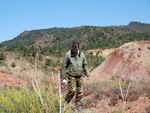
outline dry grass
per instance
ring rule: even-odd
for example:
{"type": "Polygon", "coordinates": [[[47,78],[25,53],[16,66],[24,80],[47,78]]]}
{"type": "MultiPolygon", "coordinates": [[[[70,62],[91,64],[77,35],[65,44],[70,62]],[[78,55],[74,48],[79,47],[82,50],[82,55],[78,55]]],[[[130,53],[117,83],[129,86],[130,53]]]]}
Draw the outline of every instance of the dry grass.
{"type": "MultiPolygon", "coordinates": [[[[88,109],[94,108],[98,109],[102,107],[100,106],[107,106],[112,109],[114,108],[112,107],[120,109],[121,107],[121,104],[123,101],[121,94],[121,92],[119,88],[119,83],[117,79],[113,79],[115,80],[101,81],[97,81],[99,80],[92,82],[85,82],[83,88],[84,88],[83,93],[84,97],[82,101],[82,107],[88,109]],[[105,105],[103,105],[103,103],[105,100],[105,105]],[[119,105],[120,107],[118,107],[119,105]]],[[[143,84],[144,85],[138,84],[139,86],[133,84],[133,82],[128,91],[128,93],[127,97],[124,97],[124,101],[128,106],[128,102],[134,102],[139,100],[140,95],[145,95],[150,98],[150,92],[149,83],[143,84]]],[[[126,95],[128,87],[129,82],[123,81],[121,84],[121,85],[123,89],[123,94],[126,95]]],[[[126,109],[126,106],[125,107],[126,109]]],[[[150,107],[149,108],[150,110],[150,107]]]]}
{"type": "Polygon", "coordinates": [[[139,91],[137,90],[133,87],[131,87],[129,91],[129,93],[126,100],[129,101],[137,101],[139,99],[140,95],[139,91]]]}
{"type": "Polygon", "coordinates": [[[84,97],[82,103],[82,107],[85,108],[96,108],[100,101],[101,101],[106,97],[108,89],[109,89],[108,86],[109,88],[109,84],[108,80],[106,83],[106,81],[102,82],[104,81],[98,82],[100,81],[88,82],[88,81],[84,83],[83,89],[83,93],[84,97]]]}
{"type": "Polygon", "coordinates": [[[147,113],[150,113],[150,104],[146,109],[147,113]]]}
{"type": "Polygon", "coordinates": [[[150,98],[150,91],[149,82],[142,90],[141,92],[147,97],[148,97],[149,100],[150,98]]]}
{"type": "Polygon", "coordinates": [[[116,106],[114,105],[118,104],[119,99],[122,99],[120,90],[118,89],[120,88],[112,88],[108,90],[106,94],[106,96],[110,98],[110,102],[109,105],[111,105],[116,106]]]}

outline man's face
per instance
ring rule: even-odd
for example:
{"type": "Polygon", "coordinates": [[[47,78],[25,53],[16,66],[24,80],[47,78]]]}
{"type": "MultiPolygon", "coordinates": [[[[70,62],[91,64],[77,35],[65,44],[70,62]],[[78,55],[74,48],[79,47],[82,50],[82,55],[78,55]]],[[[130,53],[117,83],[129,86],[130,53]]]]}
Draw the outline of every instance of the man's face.
{"type": "Polygon", "coordinates": [[[79,49],[78,45],[76,44],[74,44],[72,48],[73,49],[73,53],[77,54],[79,49]]]}

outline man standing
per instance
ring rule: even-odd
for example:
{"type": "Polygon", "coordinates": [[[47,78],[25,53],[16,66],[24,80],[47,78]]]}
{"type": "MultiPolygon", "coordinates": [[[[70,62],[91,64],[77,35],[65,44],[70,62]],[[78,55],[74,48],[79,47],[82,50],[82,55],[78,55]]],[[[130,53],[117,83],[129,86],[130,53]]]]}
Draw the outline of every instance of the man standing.
{"type": "Polygon", "coordinates": [[[76,96],[75,105],[76,109],[80,111],[81,109],[81,105],[80,101],[82,98],[83,97],[81,88],[82,86],[82,81],[83,83],[82,77],[83,77],[82,75],[83,71],[86,75],[88,80],[90,75],[90,74],[88,69],[86,57],[85,57],[84,53],[79,50],[79,44],[77,43],[73,43],[72,48],[71,50],[66,53],[64,57],[62,66],[60,74],[61,78],[61,82],[64,79],[68,78],[68,85],[69,91],[66,96],[65,101],[66,99],[67,103],[69,103],[75,94],[76,92],[76,96]],[[66,75],[67,73],[67,77],[66,75]]]}

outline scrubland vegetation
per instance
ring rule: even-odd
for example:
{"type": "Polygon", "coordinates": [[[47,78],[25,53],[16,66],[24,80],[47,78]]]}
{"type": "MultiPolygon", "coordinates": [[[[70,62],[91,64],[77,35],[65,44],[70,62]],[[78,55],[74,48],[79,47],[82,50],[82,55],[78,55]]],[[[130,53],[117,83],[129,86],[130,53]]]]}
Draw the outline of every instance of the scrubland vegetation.
{"type": "MultiPolygon", "coordinates": [[[[5,113],[55,113],[59,112],[60,108],[60,100],[58,88],[59,76],[59,71],[61,66],[62,58],[65,52],[69,50],[72,45],[72,42],[79,41],[81,45],[81,50],[84,51],[92,49],[103,48],[112,48],[118,47],[123,44],[127,42],[138,40],[150,40],[150,35],[147,31],[147,29],[143,30],[145,28],[150,25],[145,25],[138,23],[131,23],[127,26],[121,27],[105,27],[85,26],[74,28],[55,28],[44,30],[35,30],[30,32],[26,31],[26,33],[19,36],[9,42],[9,41],[0,44],[1,49],[0,52],[0,65],[10,69],[16,69],[20,66],[16,64],[23,58],[27,61],[24,63],[30,63],[28,68],[23,65],[20,65],[24,68],[21,70],[27,72],[30,68],[34,70],[34,75],[31,74],[31,79],[27,74],[23,76],[17,76],[25,81],[29,82],[29,87],[1,87],[0,92],[0,112],[5,113]],[[35,78],[39,80],[39,86],[40,95],[36,90],[31,82],[35,78]],[[41,71],[43,75],[38,76],[36,73],[37,69],[41,71]],[[8,56],[11,58],[12,62],[8,64],[8,56]],[[143,29],[136,26],[143,25],[143,29]],[[12,58],[12,54],[19,55],[12,58]],[[35,39],[37,40],[37,43],[35,43],[35,39]],[[37,37],[35,38],[34,40],[33,36],[37,37]]],[[[150,83],[139,82],[138,85],[131,80],[120,79],[120,76],[116,75],[103,81],[99,78],[93,81],[87,82],[89,81],[84,82],[83,87],[83,93],[84,97],[82,101],[82,108],[87,109],[97,108],[98,110],[101,108],[106,109],[110,108],[115,110],[111,113],[116,113],[125,112],[126,109],[130,110],[132,106],[126,106],[136,101],[141,97],[145,99],[150,99],[150,89],[149,87],[150,83]]],[[[105,59],[97,54],[95,57],[92,53],[86,53],[86,55],[89,66],[90,71],[91,71],[102,63],[105,59]]],[[[62,113],[70,113],[70,106],[67,105],[63,99],[64,93],[62,93],[62,113]]],[[[145,110],[150,113],[150,105],[145,110]]],[[[92,110],[88,112],[92,113],[92,110]]]]}
{"type": "MultiPolygon", "coordinates": [[[[32,60],[31,61],[30,63],[34,66],[35,57],[36,57],[37,67],[38,67],[40,62],[44,62],[41,64],[43,64],[45,71],[47,71],[45,76],[39,80],[40,85],[41,83],[40,89],[43,101],[43,104],[42,104],[39,96],[33,87],[31,83],[29,88],[17,88],[9,87],[1,88],[0,99],[0,112],[5,112],[3,113],[12,112],[35,112],[40,113],[38,112],[44,113],[44,112],[48,113],[52,113],[59,112],[60,107],[59,103],[58,80],[59,76],[59,72],[61,61],[57,62],[52,60],[53,59],[48,59],[43,57],[44,55],[36,53],[32,51],[30,52],[35,54],[36,55],[29,54],[28,56],[24,56],[28,61],[32,60]],[[44,58],[42,60],[38,59],[40,55],[44,58]],[[53,76],[49,76],[49,72],[53,72],[53,76]],[[53,70],[52,67],[57,67],[57,70],[53,70]]],[[[114,112],[117,113],[122,112],[122,105],[124,101],[125,105],[124,103],[124,109],[126,109],[126,105],[129,103],[136,101],[141,97],[144,97],[150,99],[150,92],[149,83],[146,84],[142,83],[138,83],[144,85],[140,86],[136,86],[133,81],[121,79],[121,84],[122,92],[120,89],[119,82],[119,78],[120,78],[117,74],[116,76],[112,76],[109,80],[102,81],[98,79],[93,82],[87,82],[89,81],[84,82],[83,87],[83,93],[84,97],[82,101],[82,107],[85,109],[90,109],[95,108],[98,106],[100,109],[101,102],[106,101],[105,105],[106,105],[111,108],[111,107],[115,107],[116,111],[114,112]],[[121,93],[123,93],[124,97],[123,98],[121,93]],[[130,86],[128,90],[128,88],[130,82],[130,86]],[[128,95],[125,97],[126,93],[128,95]]],[[[91,53],[86,53],[86,55],[89,65],[89,67],[91,70],[98,66],[98,64],[102,63],[105,59],[97,55],[95,56],[91,53]]],[[[70,112],[70,106],[66,105],[62,97],[62,111],[63,112],[70,112]]],[[[0,60],[3,63],[5,63],[5,57],[6,59],[8,53],[2,52],[2,55],[4,59],[0,60]]],[[[21,52],[20,56],[15,57],[15,60],[20,60],[21,58],[24,54],[22,53],[21,52]]],[[[18,66],[15,62],[11,62],[11,67],[14,68],[18,66]]],[[[29,79],[23,79],[26,81],[31,82],[31,80],[27,77],[25,77],[29,79]]],[[[146,111],[150,110],[150,107],[146,107],[146,111]]],[[[64,95],[62,92],[62,96],[63,98],[65,96],[65,92],[64,95]]],[[[31,49],[34,50],[36,49],[31,49]]]]}
{"type": "MultiPolygon", "coordinates": [[[[34,89],[24,88],[26,87],[19,88],[9,87],[2,89],[1,88],[0,97],[0,112],[3,113],[45,113],[55,113],[59,112],[59,94],[54,94],[50,85],[48,88],[46,88],[43,86],[41,86],[40,89],[41,94],[43,102],[43,104],[42,104],[38,95],[34,89]]],[[[64,106],[62,106],[62,112],[67,113],[69,113],[69,109],[65,103],[66,102],[62,101],[63,105],[66,105],[64,110],[64,106]]]]}
{"type": "MultiPolygon", "coordinates": [[[[145,101],[146,99],[150,100],[150,89],[149,87],[150,83],[143,83],[143,81],[136,83],[135,81],[129,80],[120,79],[118,75],[114,76],[113,76],[108,80],[103,81],[99,79],[94,80],[94,82],[89,82],[91,83],[86,82],[84,85],[84,88],[83,93],[85,97],[82,102],[82,104],[83,108],[87,109],[92,108],[105,108],[106,105],[109,108],[107,109],[111,109],[111,112],[118,113],[127,112],[127,110],[130,110],[132,106],[131,104],[132,102],[136,102],[140,99],[138,98],[144,98],[142,102],[144,103],[148,103],[145,101]],[[119,79],[121,80],[119,84],[119,79]],[[104,103],[103,103],[105,100],[105,106],[104,103]],[[114,110],[115,109],[117,110],[114,110]]],[[[142,108],[142,106],[140,107],[148,112],[149,112],[150,108],[149,106],[145,108],[142,108]]]]}

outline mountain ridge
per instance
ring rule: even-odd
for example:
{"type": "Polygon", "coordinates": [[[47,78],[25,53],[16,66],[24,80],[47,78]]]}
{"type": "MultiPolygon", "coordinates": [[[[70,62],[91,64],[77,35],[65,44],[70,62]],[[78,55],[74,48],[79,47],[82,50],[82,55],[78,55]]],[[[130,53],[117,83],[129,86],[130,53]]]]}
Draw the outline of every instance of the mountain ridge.
{"type": "Polygon", "coordinates": [[[86,26],[67,28],[54,28],[46,29],[34,30],[28,31],[26,30],[13,39],[9,41],[7,41],[0,43],[0,48],[10,48],[17,49],[23,46],[25,47],[29,47],[33,45],[34,45],[34,39],[33,37],[37,38],[36,39],[42,47],[48,47],[55,50],[61,49],[65,49],[66,50],[70,49],[72,42],[80,42],[81,49],[86,50],[94,49],[99,48],[105,49],[108,48],[113,48],[118,47],[125,43],[138,40],[138,41],[143,40],[150,40],[150,24],[146,24],[138,22],[130,22],[128,25],[118,26],[98,27],[100,26],[86,26]]]}

